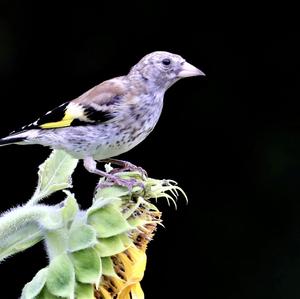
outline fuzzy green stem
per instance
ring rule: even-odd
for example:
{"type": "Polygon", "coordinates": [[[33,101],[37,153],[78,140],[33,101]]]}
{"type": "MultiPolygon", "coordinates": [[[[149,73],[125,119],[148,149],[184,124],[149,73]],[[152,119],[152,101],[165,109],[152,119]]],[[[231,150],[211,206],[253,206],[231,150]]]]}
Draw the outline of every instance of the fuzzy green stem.
{"type": "Polygon", "coordinates": [[[57,208],[41,205],[36,205],[38,206],[30,207],[22,206],[5,213],[0,218],[0,261],[13,254],[29,248],[41,240],[44,234],[44,230],[50,230],[59,228],[62,224],[57,215],[57,208]]]}
{"type": "Polygon", "coordinates": [[[48,195],[50,195],[46,192],[43,193],[38,190],[36,190],[36,191],[31,198],[26,204],[26,206],[31,207],[37,204],[44,198],[48,195]]]}

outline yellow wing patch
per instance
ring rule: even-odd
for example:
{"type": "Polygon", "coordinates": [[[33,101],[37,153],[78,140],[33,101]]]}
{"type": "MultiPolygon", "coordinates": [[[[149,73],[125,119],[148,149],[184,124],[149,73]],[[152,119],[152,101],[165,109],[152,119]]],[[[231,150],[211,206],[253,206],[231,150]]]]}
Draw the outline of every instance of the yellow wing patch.
{"type": "Polygon", "coordinates": [[[70,125],[73,120],[74,119],[66,119],[64,120],[63,118],[63,120],[56,122],[51,122],[40,125],[41,128],[46,129],[57,128],[70,126],[70,125]]]}
{"type": "Polygon", "coordinates": [[[89,121],[87,117],[84,114],[84,109],[80,105],[72,103],[70,103],[66,108],[65,113],[64,111],[64,116],[61,120],[53,122],[49,122],[41,124],[39,128],[48,129],[66,127],[70,126],[72,122],[74,119],[78,119],[82,121],[89,121]]]}

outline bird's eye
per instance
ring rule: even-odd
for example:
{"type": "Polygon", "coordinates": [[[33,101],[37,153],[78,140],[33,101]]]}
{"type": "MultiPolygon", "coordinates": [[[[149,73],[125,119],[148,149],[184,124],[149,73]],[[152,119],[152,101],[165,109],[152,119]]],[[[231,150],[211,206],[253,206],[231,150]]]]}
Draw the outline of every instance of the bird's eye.
{"type": "Polygon", "coordinates": [[[171,60],[167,58],[166,58],[162,60],[162,64],[166,66],[167,66],[171,64],[171,60]]]}

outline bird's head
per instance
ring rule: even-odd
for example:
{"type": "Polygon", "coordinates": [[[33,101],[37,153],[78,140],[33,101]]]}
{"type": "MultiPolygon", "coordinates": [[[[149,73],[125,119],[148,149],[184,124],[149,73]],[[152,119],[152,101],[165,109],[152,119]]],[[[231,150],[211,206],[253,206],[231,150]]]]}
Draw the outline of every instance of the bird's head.
{"type": "Polygon", "coordinates": [[[153,85],[153,88],[161,89],[165,90],[168,88],[181,78],[195,76],[204,76],[205,74],[200,70],[195,67],[186,61],[185,59],[178,55],[167,52],[161,51],[157,51],[149,54],[142,58],[131,70],[129,74],[134,77],[138,76],[142,78],[144,82],[153,85]]]}

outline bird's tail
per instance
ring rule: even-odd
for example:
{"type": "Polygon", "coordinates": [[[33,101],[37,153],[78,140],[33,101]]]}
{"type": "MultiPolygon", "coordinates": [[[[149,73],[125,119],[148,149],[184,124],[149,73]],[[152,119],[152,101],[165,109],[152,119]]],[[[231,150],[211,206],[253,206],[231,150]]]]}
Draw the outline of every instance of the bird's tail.
{"type": "Polygon", "coordinates": [[[23,142],[27,139],[26,137],[14,136],[9,136],[5,137],[1,139],[0,140],[0,146],[10,145],[11,144],[15,144],[23,142]]]}
{"type": "Polygon", "coordinates": [[[24,145],[25,144],[30,144],[34,143],[32,142],[38,135],[38,130],[32,129],[33,130],[28,130],[10,133],[12,134],[7,136],[1,139],[0,140],[0,146],[3,146],[13,144],[20,144],[24,145]]]}

